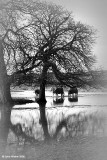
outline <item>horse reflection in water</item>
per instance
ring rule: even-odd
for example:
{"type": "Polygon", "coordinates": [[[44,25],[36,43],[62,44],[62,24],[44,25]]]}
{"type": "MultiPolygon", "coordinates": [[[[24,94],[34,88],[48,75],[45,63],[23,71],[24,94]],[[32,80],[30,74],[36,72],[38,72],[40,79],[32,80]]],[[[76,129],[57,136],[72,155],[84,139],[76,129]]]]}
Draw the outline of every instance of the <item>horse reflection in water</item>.
{"type": "Polygon", "coordinates": [[[54,104],[62,104],[64,102],[64,98],[54,98],[53,101],[54,104]]]}
{"type": "Polygon", "coordinates": [[[77,102],[78,100],[78,90],[76,86],[73,86],[73,88],[72,86],[68,92],[68,100],[71,102],[77,102]]]}

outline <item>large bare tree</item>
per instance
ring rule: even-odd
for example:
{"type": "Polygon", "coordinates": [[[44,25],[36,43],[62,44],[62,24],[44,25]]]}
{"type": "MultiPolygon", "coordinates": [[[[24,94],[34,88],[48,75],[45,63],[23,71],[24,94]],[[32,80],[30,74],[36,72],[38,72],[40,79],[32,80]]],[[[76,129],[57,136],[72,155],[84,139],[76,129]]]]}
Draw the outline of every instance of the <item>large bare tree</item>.
{"type": "MultiPolygon", "coordinates": [[[[72,16],[72,14],[65,10],[60,6],[44,2],[33,1],[31,4],[26,5],[26,13],[30,15],[28,24],[30,25],[27,28],[23,30],[23,40],[25,43],[26,39],[31,43],[26,42],[27,48],[25,49],[22,42],[21,44],[22,52],[29,56],[31,60],[29,64],[24,66],[24,71],[36,66],[41,66],[42,68],[40,88],[40,101],[45,101],[45,86],[47,79],[47,72],[50,68],[54,73],[56,77],[62,84],[70,86],[76,84],[80,86],[84,84],[92,85],[92,80],[91,69],[92,65],[95,61],[95,58],[92,53],[92,47],[95,40],[95,32],[94,28],[88,25],[83,24],[79,22],[75,22],[72,16]]],[[[23,63],[27,64],[28,59],[23,63]]]]}

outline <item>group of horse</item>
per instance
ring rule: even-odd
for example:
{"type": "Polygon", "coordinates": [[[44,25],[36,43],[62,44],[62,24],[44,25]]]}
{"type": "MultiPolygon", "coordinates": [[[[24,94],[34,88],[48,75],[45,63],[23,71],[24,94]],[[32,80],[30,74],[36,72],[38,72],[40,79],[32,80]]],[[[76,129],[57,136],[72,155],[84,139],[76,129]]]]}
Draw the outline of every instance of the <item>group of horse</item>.
{"type": "MultiPolygon", "coordinates": [[[[60,87],[52,87],[51,90],[53,93],[53,97],[57,97],[56,98],[57,101],[62,99],[63,101],[64,97],[64,90],[62,86],[60,87]]],[[[68,97],[69,101],[78,101],[78,90],[76,86],[72,86],[74,87],[70,87],[70,89],[68,91],[68,97]]],[[[40,91],[39,89],[36,89],[35,92],[36,97],[38,98],[40,91]]]]}

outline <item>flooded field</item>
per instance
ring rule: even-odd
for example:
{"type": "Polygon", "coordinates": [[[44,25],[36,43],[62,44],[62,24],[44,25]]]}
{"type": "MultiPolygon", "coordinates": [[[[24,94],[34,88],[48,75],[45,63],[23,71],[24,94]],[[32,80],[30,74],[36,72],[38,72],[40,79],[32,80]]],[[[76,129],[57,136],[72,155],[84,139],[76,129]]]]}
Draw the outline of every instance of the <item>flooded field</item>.
{"type": "MultiPolygon", "coordinates": [[[[15,128],[16,132],[9,130],[8,135],[6,151],[6,155],[11,155],[15,154],[22,155],[28,155],[31,159],[33,154],[37,159],[42,159],[40,149],[44,152],[43,158],[47,160],[47,156],[44,154],[50,154],[54,155],[56,151],[59,155],[61,151],[62,156],[59,160],[63,158],[68,160],[71,158],[64,158],[63,155],[64,156],[60,148],[62,148],[65,150],[62,145],[64,143],[65,147],[72,148],[73,153],[73,147],[71,143],[74,145],[74,141],[79,144],[74,146],[75,147],[80,148],[80,142],[85,140],[86,144],[88,139],[90,143],[90,137],[94,137],[98,138],[107,138],[107,92],[79,92],[78,98],[78,102],[71,102],[68,98],[66,91],[63,100],[60,100],[60,97],[57,97],[57,102],[55,97],[50,90],[46,90],[46,101],[47,99],[45,115],[47,120],[48,135],[49,134],[51,138],[50,144],[44,143],[44,136],[43,127],[40,116],[39,104],[35,102],[35,97],[34,91],[30,90],[31,91],[25,91],[21,90],[12,92],[12,98],[23,98],[33,100],[34,102],[21,105],[14,105],[10,115],[10,120],[13,126],[20,128],[15,128]],[[17,133],[20,131],[21,126],[21,134],[17,133]],[[35,156],[35,150],[36,150],[37,154],[35,156]],[[61,146],[59,147],[59,142],[61,146]],[[46,146],[47,148],[49,150],[46,150],[46,146]],[[51,148],[53,150],[50,150],[50,146],[51,148]],[[56,147],[57,151],[56,150],[54,147],[56,147]],[[26,140],[26,136],[28,140],[26,140]],[[28,149],[30,146],[30,150],[28,149]],[[75,140],[76,137],[76,142],[75,140]],[[36,148],[35,147],[36,144],[36,148]]],[[[49,159],[55,160],[53,159],[55,158],[51,156],[49,159]]],[[[93,142],[91,138],[91,143],[93,142]]],[[[97,142],[95,139],[95,144],[97,142]]],[[[84,151],[81,152],[84,154],[84,151]]]]}

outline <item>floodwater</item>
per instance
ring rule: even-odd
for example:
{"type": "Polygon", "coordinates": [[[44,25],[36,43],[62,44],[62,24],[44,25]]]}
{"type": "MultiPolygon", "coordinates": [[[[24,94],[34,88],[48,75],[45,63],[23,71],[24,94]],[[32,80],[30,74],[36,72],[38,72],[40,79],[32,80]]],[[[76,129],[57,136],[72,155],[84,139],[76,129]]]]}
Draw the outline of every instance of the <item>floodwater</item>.
{"type": "MultiPolygon", "coordinates": [[[[45,108],[46,106],[46,110],[45,114],[47,121],[47,126],[49,134],[51,138],[55,137],[56,142],[60,142],[65,143],[61,140],[66,140],[70,138],[70,139],[81,136],[86,137],[94,136],[98,138],[99,137],[107,137],[107,93],[105,92],[79,92],[78,98],[78,102],[70,102],[67,95],[67,92],[65,92],[64,99],[60,101],[60,97],[57,97],[57,100],[59,100],[59,103],[56,102],[56,98],[54,95],[54,98],[51,90],[46,90],[46,98],[47,102],[45,108]]],[[[29,143],[36,142],[38,151],[36,156],[39,155],[39,159],[42,153],[42,152],[39,151],[38,144],[43,142],[45,137],[44,138],[44,133],[43,128],[40,117],[40,112],[38,103],[35,102],[35,94],[34,91],[30,90],[29,91],[25,90],[21,90],[17,91],[14,91],[11,93],[13,98],[22,98],[33,100],[34,102],[21,105],[14,105],[11,111],[10,116],[10,120],[12,124],[14,127],[18,124],[20,124],[22,128],[22,131],[19,136],[18,132],[19,132],[18,128],[15,128],[14,133],[10,128],[8,132],[7,143],[7,153],[10,155],[14,153],[19,152],[21,155],[22,151],[21,149],[25,144],[26,143],[29,147],[29,143]],[[25,135],[31,139],[33,140],[29,142],[26,142],[25,135]],[[24,136],[21,135],[22,132],[24,136]],[[18,148],[17,149],[17,144],[18,144],[18,148]]],[[[65,144],[62,148],[68,144],[70,149],[71,147],[70,141],[65,144]]],[[[45,148],[43,148],[44,154],[44,159],[46,158],[47,159],[45,152],[45,148]]],[[[0,112],[0,119],[2,116],[2,112],[0,112]]],[[[55,146],[58,147],[58,143],[55,143],[55,146]]],[[[30,156],[32,156],[32,151],[30,151],[30,156]]],[[[49,151],[52,146],[49,145],[49,151]]],[[[48,150],[46,150],[46,153],[49,154],[48,150]]],[[[26,152],[28,153],[29,148],[26,152]]],[[[34,155],[35,153],[35,148],[34,150],[34,155]]],[[[72,150],[74,150],[73,147],[72,150]]],[[[89,144],[88,147],[89,149],[89,144]]],[[[62,154],[64,157],[63,153],[62,154]]],[[[72,158],[67,158],[70,159],[72,158]]]]}
{"type": "MultiPolygon", "coordinates": [[[[65,92],[64,101],[61,105],[62,106],[69,106],[73,105],[77,106],[76,105],[80,106],[93,105],[102,106],[107,105],[107,92],[79,92],[79,95],[78,102],[69,102],[67,95],[67,92],[65,92]]],[[[22,98],[26,98],[30,99],[35,100],[35,95],[34,91],[30,90],[28,91],[18,90],[20,91],[16,91],[12,92],[12,97],[15,98],[13,97],[17,98],[15,97],[20,98],[18,97],[22,98]]],[[[53,103],[53,95],[51,91],[50,90],[46,90],[47,108],[49,103],[49,108],[53,103]]]]}

